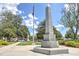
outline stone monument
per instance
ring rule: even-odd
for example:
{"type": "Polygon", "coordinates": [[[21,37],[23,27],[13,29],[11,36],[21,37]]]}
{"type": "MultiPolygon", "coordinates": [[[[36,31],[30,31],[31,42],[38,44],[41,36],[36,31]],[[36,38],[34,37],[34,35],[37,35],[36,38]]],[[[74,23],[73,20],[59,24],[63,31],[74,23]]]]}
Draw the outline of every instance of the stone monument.
{"type": "Polygon", "coordinates": [[[46,18],[45,21],[46,19],[45,26],[45,33],[43,41],[40,43],[42,43],[42,47],[49,48],[57,48],[57,42],[55,36],[53,32],[52,20],[51,11],[51,10],[49,3],[47,7],[46,8],[45,14],[46,12],[45,16],[46,14],[46,18]]]}
{"type": "Polygon", "coordinates": [[[46,15],[45,13],[46,17],[45,21],[46,19],[45,26],[45,33],[43,41],[41,42],[41,46],[35,47],[33,50],[33,51],[46,54],[50,55],[59,54],[67,54],[68,53],[68,49],[64,48],[59,48],[58,46],[58,42],[56,40],[55,36],[53,32],[52,22],[51,9],[50,5],[48,4],[45,10],[47,11],[45,11],[46,15]]]}

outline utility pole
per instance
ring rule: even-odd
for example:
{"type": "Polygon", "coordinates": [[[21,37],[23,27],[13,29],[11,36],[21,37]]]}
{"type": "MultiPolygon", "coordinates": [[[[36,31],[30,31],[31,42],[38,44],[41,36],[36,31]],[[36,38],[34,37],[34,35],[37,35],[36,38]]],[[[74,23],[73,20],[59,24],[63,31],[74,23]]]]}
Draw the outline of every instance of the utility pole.
{"type": "Polygon", "coordinates": [[[33,17],[33,45],[34,43],[34,3],[33,5],[33,9],[32,13],[33,17]]]}

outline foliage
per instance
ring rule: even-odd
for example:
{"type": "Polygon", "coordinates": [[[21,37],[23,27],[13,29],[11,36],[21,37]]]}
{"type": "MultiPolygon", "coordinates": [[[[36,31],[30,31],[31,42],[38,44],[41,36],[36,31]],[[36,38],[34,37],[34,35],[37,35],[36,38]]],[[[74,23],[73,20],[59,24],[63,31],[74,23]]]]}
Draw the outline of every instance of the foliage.
{"type": "Polygon", "coordinates": [[[65,38],[69,38],[73,39],[74,37],[74,33],[71,33],[73,32],[69,29],[70,30],[66,31],[65,38]]]}
{"type": "Polygon", "coordinates": [[[29,32],[27,27],[23,25],[22,24],[18,31],[19,33],[18,34],[19,36],[27,38],[27,35],[29,35],[29,32]]]}
{"type": "MultiPolygon", "coordinates": [[[[71,3],[67,4],[68,6],[68,8],[64,8],[62,11],[61,23],[62,23],[65,27],[70,29],[72,33],[71,36],[73,39],[77,39],[77,35],[79,28],[79,4],[73,3],[75,4],[69,4],[71,3]]],[[[69,34],[70,34],[70,33],[69,32],[69,34]]],[[[66,36],[67,36],[67,35],[66,34],[66,36]]],[[[69,37],[70,37],[70,36],[69,35],[69,37]]]]}
{"type": "Polygon", "coordinates": [[[45,20],[41,22],[38,26],[37,31],[38,31],[37,36],[39,42],[39,39],[43,39],[43,35],[45,34],[45,20]]]}
{"type": "Polygon", "coordinates": [[[10,44],[6,41],[0,40],[0,46],[3,45],[8,45],[10,44]]]}
{"type": "Polygon", "coordinates": [[[57,40],[62,40],[62,34],[57,30],[56,29],[53,25],[54,34],[56,35],[57,40]]]}
{"type": "Polygon", "coordinates": [[[60,45],[66,45],[67,46],[79,48],[79,40],[65,40],[67,41],[63,40],[60,40],[58,41],[60,45]]]}
{"type": "Polygon", "coordinates": [[[22,23],[22,19],[20,15],[16,15],[12,14],[12,12],[5,10],[7,11],[5,11],[1,13],[0,14],[1,18],[0,23],[0,38],[7,37],[7,40],[10,41],[10,38],[20,37],[24,37],[27,38],[27,36],[29,33],[28,29],[25,25],[21,25],[22,23]]]}
{"type": "Polygon", "coordinates": [[[58,41],[60,45],[64,45],[64,40],[58,40],[58,41]]]}

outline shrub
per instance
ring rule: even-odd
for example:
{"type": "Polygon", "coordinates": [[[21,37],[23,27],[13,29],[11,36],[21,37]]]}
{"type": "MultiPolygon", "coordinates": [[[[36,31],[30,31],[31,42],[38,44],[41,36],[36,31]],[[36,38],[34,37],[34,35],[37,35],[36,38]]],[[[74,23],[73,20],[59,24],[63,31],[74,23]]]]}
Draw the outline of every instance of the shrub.
{"type": "Polygon", "coordinates": [[[7,45],[10,44],[6,41],[0,40],[0,45],[7,45]]]}
{"type": "Polygon", "coordinates": [[[67,46],[70,46],[75,47],[75,42],[73,41],[66,41],[63,43],[67,46]]]}
{"type": "Polygon", "coordinates": [[[67,46],[79,48],[79,40],[59,40],[59,44],[62,45],[66,45],[67,46]]]}
{"type": "Polygon", "coordinates": [[[58,40],[58,42],[60,45],[64,45],[64,40],[58,40]]]}

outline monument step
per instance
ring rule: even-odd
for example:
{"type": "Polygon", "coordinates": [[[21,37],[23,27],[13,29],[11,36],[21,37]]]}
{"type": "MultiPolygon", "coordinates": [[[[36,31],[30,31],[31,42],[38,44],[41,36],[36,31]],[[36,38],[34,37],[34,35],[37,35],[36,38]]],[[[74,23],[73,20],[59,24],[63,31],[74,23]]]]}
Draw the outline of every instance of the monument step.
{"type": "Polygon", "coordinates": [[[43,48],[39,46],[37,47],[36,47],[32,50],[35,52],[41,53],[44,54],[50,55],[63,54],[68,54],[69,53],[68,49],[64,48],[43,48]]]}

